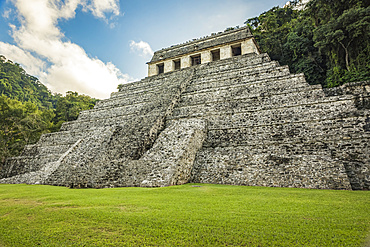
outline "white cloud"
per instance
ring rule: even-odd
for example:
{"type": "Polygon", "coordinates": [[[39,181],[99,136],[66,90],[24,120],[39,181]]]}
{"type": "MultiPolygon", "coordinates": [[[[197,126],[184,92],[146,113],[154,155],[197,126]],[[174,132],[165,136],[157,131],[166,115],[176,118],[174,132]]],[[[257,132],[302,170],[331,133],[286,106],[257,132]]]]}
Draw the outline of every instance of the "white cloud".
{"type": "Polygon", "coordinates": [[[119,15],[119,9],[118,0],[32,0],[12,0],[17,9],[18,15],[21,25],[17,27],[13,25],[10,25],[12,29],[11,35],[18,46],[0,43],[0,52],[6,56],[23,65],[28,73],[38,76],[52,91],[63,93],[67,91],[75,91],[99,98],[105,98],[109,96],[111,92],[115,91],[118,84],[125,83],[132,79],[127,75],[122,74],[116,66],[110,62],[105,63],[97,58],[93,58],[88,56],[82,47],[70,42],[62,41],[65,37],[58,25],[58,21],[74,18],[78,6],[82,6],[85,11],[91,11],[93,15],[108,22],[106,16],[107,12],[114,16],[119,15]]]}
{"type": "Polygon", "coordinates": [[[70,59],[65,59],[55,60],[53,65],[48,70],[46,80],[54,82],[51,89],[55,91],[71,90],[72,87],[74,92],[75,91],[83,92],[89,95],[92,95],[96,97],[108,96],[112,92],[116,90],[118,84],[125,83],[132,79],[127,75],[123,75],[111,62],[105,63],[101,61],[102,60],[87,57],[81,50],[75,49],[77,47],[69,47],[64,50],[69,53],[70,59]]]}
{"type": "Polygon", "coordinates": [[[12,10],[11,9],[8,9],[4,10],[4,11],[2,15],[3,18],[8,19],[12,13],[12,10]]]}
{"type": "Polygon", "coordinates": [[[137,52],[139,52],[139,55],[142,56],[152,56],[154,53],[152,49],[148,43],[143,41],[138,42],[132,41],[130,43],[130,47],[132,51],[137,52]]]}
{"type": "Polygon", "coordinates": [[[83,3],[84,10],[90,10],[93,14],[94,16],[107,20],[106,17],[105,13],[111,13],[114,15],[119,15],[119,2],[116,0],[90,0],[83,3]]]}
{"type": "Polygon", "coordinates": [[[45,62],[35,57],[30,53],[21,49],[18,47],[14,45],[9,44],[2,42],[0,42],[0,54],[5,56],[7,59],[12,60],[12,61],[23,65],[26,72],[30,74],[35,76],[40,77],[44,76],[44,73],[42,71],[44,67],[45,69],[45,62]]]}

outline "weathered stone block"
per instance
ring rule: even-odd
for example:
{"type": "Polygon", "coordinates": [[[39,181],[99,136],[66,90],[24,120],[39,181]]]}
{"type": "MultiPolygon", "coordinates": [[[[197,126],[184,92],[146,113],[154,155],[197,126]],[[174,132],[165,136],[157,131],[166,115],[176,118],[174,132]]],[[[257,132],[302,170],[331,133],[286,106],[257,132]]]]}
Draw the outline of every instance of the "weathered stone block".
{"type": "Polygon", "coordinates": [[[146,186],[150,187],[157,186],[164,186],[184,184],[188,182],[190,178],[190,174],[197,151],[201,148],[206,136],[206,124],[204,120],[196,119],[187,119],[175,121],[161,133],[151,149],[146,152],[139,160],[148,160],[155,161],[159,164],[161,164],[160,169],[156,169],[142,181],[141,186],[146,186]],[[161,168],[165,165],[165,169],[161,168]]]}

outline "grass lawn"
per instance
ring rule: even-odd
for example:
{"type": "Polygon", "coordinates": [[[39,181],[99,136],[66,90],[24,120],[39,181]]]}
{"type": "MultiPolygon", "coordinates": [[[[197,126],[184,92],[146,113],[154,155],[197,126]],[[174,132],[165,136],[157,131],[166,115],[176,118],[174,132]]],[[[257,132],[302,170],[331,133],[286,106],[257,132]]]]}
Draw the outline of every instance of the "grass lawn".
{"type": "Polygon", "coordinates": [[[94,189],[71,189],[60,187],[33,185],[0,185],[0,246],[140,246],[369,246],[370,220],[370,191],[344,191],[254,187],[199,184],[187,184],[187,185],[158,188],[132,188],[94,189]]]}

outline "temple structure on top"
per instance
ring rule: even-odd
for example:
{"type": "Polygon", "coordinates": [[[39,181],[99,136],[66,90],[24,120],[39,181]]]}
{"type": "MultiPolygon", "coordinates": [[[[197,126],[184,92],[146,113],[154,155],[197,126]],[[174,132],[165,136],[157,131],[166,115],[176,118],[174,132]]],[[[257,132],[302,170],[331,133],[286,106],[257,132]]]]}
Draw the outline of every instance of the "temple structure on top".
{"type": "Polygon", "coordinates": [[[132,186],[152,187],[176,185],[187,183],[203,183],[329,189],[370,190],[370,100],[370,81],[349,83],[337,88],[324,89],[319,85],[308,85],[303,74],[291,74],[288,67],[271,60],[268,54],[261,54],[248,28],[242,27],[157,51],[148,65],[148,77],[136,82],[125,84],[108,99],[97,102],[94,109],[82,111],[77,120],[64,123],[59,132],[43,134],[37,144],[27,145],[20,156],[9,158],[0,169],[0,183],[22,183],[67,186],[74,188],[98,188],[132,186]]]}
{"type": "Polygon", "coordinates": [[[150,62],[148,62],[148,76],[152,76],[182,69],[201,64],[205,64],[214,61],[222,60],[233,57],[251,53],[260,54],[259,49],[248,27],[243,27],[232,30],[197,39],[181,44],[169,47],[155,52],[150,62]]]}

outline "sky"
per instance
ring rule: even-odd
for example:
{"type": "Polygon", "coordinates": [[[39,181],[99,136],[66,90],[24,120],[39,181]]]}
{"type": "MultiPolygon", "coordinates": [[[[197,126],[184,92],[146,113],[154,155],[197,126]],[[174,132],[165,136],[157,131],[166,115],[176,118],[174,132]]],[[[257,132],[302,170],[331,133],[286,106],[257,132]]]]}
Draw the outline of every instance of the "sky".
{"type": "Polygon", "coordinates": [[[243,26],[245,20],[259,15],[275,6],[283,6],[288,0],[0,0],[0,55],[4,55],[8,59],[21,65],[28,74],[35,76],[54,93],[64,93],[68,91],[74,91],[101,99],[109,98],[111,92],[117,91],[118,84],[137,81],[147,76],[147,66],[146,62],[150,61],[154,51],[197,38],[223,31],[228,27],[243,26]]]}

